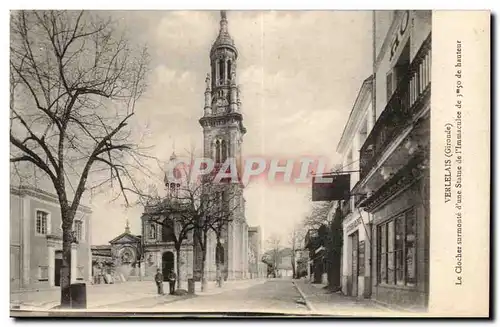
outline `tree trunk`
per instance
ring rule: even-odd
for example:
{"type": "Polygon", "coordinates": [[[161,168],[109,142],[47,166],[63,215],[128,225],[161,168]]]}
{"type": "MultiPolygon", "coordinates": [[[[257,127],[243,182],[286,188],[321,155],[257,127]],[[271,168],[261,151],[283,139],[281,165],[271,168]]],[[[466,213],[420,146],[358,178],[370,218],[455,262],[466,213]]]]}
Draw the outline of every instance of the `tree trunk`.
{"type": "Polygon", "coordinates": [[[60,304],[61,308],[67,308],[71,307],[71,295],[70,291],[71,279],[71,247],[73,239],[70,227],[63,223],[63,233],[62,256],[62,264],[60,273],[61,281],[60,279],[61,299],[60,304]]]}
{"type": "Polygon", "coordinates": [[[217,285],[220,289],[221,288],[223,284],[222,271],[222,256],[224,255],[223,250],[222,243],[221,245],[219,236],[217,236],[216,255],[216,273],[217,285]]]}
{"type": "Polygon", "coordinates": [[[176,251],[176,271],[177,279],[176,283],[177,285],[177,289],[181,289],[181,283],[180,264],[181,261],[180,258],[181,247],[176,245],[175,249],[176,251]]]}
{"type": "Polygon", "coordinates": [[[206,249],[207,239],[207,232],[205,231],[203,231],[203,235],[202,254],[201,273],[201,291],[203,292],[205,291],[207,286],[207,282],[205,274],[206,253],[207,247],[206,249]]]}

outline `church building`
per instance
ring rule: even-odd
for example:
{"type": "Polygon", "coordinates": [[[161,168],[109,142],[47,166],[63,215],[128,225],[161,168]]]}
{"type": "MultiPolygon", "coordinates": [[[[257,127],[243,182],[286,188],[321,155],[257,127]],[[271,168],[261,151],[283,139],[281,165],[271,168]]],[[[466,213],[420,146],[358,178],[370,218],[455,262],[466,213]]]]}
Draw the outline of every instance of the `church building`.
{"type": "MultiPolygon", "coordinates": [[[[227,159],[234,159],[238,167],[241,167],[242,144],[243,136],[246,132],[243,122],[239,89],[236,83],[238,53],[233,40],[229,34],[226,13],[222,10],[219,33],[212,47],[209,55],[211,70],[206,79],[205,100],[203,114],[199,122],[203,130],[203,156],[214,160],[216,169],[220,169],[227,159]]],[[[202,263],[202,250],[195,238],[195,230],[188,231],[178,252],[175,248],[175,242],[182,226],[170,217],[170,225],[163,220],[159,220],[153,208],[146,206],[142,218],[142,236],[132,235],[127,227],[126,232],[113,240],[110,251],[117,254],[113,256],[119,261],[117,266],[130,265],[136,269],[128,269],[131,273],[124,279],[134,279],[137,274],[142,279],[153,279],[157,269],[161,269],[165,279],[170,271],[178,273],[182,287],[186,287],[186,281],[191,278],[200,281],[202,263]],[[123,255],[118,255],[125,250],[134,252],[125,257],[130,262],[122,262],[123,255]],[[111,249],[119,247],[123,250],[117,252],[111,249]]],[[[218,186],[223,196],[231,193],[231,202],[236,203],[222,229],[219,246],[222,278],[226,280],[256,277],[258,274],[250,274],[250,265],[252,248],[249,244],[249,228],[245,216],[245,202],[242,183],[238,180],[225,183],[218,186]]],[[[175,208],[183,201],[179,195],[186,188],[185,181],[172,181],[165,175],[166,196],[160,204],[167,209],[170,215],[175,215],[175,208]]],[[[217,239],[215,233],[210,231],[207,238],[204,274],[208,281],[216,281],[216,257],[217,239]]],[[[169,160],[176,161],[176,156],[174,152],[169,160]]]]}

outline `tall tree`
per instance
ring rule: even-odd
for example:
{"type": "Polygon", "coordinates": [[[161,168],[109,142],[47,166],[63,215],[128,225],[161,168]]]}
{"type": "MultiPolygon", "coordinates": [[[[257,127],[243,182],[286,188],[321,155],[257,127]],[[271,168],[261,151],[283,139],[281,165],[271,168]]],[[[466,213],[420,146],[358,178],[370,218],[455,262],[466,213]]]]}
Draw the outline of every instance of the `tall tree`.
{"type": "Polygon", "coordinates": [[[133,171],[141,168],[141,156],[137,145],[132,142],[131,131],[128,125],[133,116],[136,102],[144,91],[148,63],[147,48],[133,48],[126,37],[117,32],[115,23],[84,12],[64,11],[19,11],[11,14],[10,72],[10,137],[11,149],[10,160],[12,164],[29,163],[44,173],[53,185],[59,201],[62,220],[63,253],[61,275],[61,306],[66,307],[70,302],[72,223],[85,191],[117,182],[120,192],[128,203],[126,192],[134,189],[133,171]]]}
{"type": "Polygon", "coordinates": [[[304,218],[303,225],[308,229],[318,229],[322,225],[328,223],[329,217],[329,213],[332,207],[333,202],[325,202],[313,202],[310,214],[304,218]]]}
{"type": "Polygon", "coordinates": [[[274,234],[272,234],[267,241],[268,246],[270,250],[267,253],[267,257],[264,262],[265,262],[269,265],[271,265],[272,272],[276,275],[277,271],[277,268],[281,260],[281,256],[280,255],[283,248],[282,244],[281,243],[281,239],[278,235],[274,234]]]}
{"type": "Polygon", "coordinates": [[[297,278],[297,251],[302,250],[302,245],[303,245],[306,232],[306,229],[302,222],[294,225],[291,232],[290,232],[288,241],[290,246],[292,250],[292,266],[293,274],[294,278],[297,278]]]}

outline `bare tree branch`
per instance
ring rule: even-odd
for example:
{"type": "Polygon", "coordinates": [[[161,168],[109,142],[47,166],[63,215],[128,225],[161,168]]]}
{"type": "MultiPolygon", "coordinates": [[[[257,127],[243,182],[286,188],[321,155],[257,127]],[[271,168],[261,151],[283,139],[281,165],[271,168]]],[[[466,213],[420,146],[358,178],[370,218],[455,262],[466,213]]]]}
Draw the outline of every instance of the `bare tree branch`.
{"type": "Polygon", "coordinates": [[[118,180],[119,194],[129,203],[126,193],[140,193],[137,177],[146,166],[140,163],[142,157],[138,145],[134,142],[128,123],[132,117],[137,100],[145,91],[148,62],[147,48],[135,48],[130,45],[125,34],[117,33],[113,21],[82,11],[18,11],[11,15],[10,65],[11,71],[10,104],[11,118],[10,122],[11,162],[17,172],[17,164],[28,163],[36,167],[49,177],[58,196],[62,218],[63,258],[61,298],[62,306],[69,303],[69,290],[72,236],[71,231],[74,217],[85,191],[107,186],[114,187],[113,182],[118,180]],[[109,178],[101,179],[104,167],[109,174],[109,178]],[[93,184],[89,179],[97,181],[93,184]]]}

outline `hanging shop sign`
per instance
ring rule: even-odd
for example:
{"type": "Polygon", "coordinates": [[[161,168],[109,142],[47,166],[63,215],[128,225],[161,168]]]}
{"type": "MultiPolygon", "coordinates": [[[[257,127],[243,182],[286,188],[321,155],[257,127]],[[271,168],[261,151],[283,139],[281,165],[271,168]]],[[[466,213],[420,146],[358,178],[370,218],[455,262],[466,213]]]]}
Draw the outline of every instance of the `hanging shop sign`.
{"type": "Polygon", "coordinates": [[[312,182],[312,201],[323,201],[344,200],[348,200],[350,196],[350,174],[332,174],[334,175],[322,176],[314,176],[312,182]]]}

